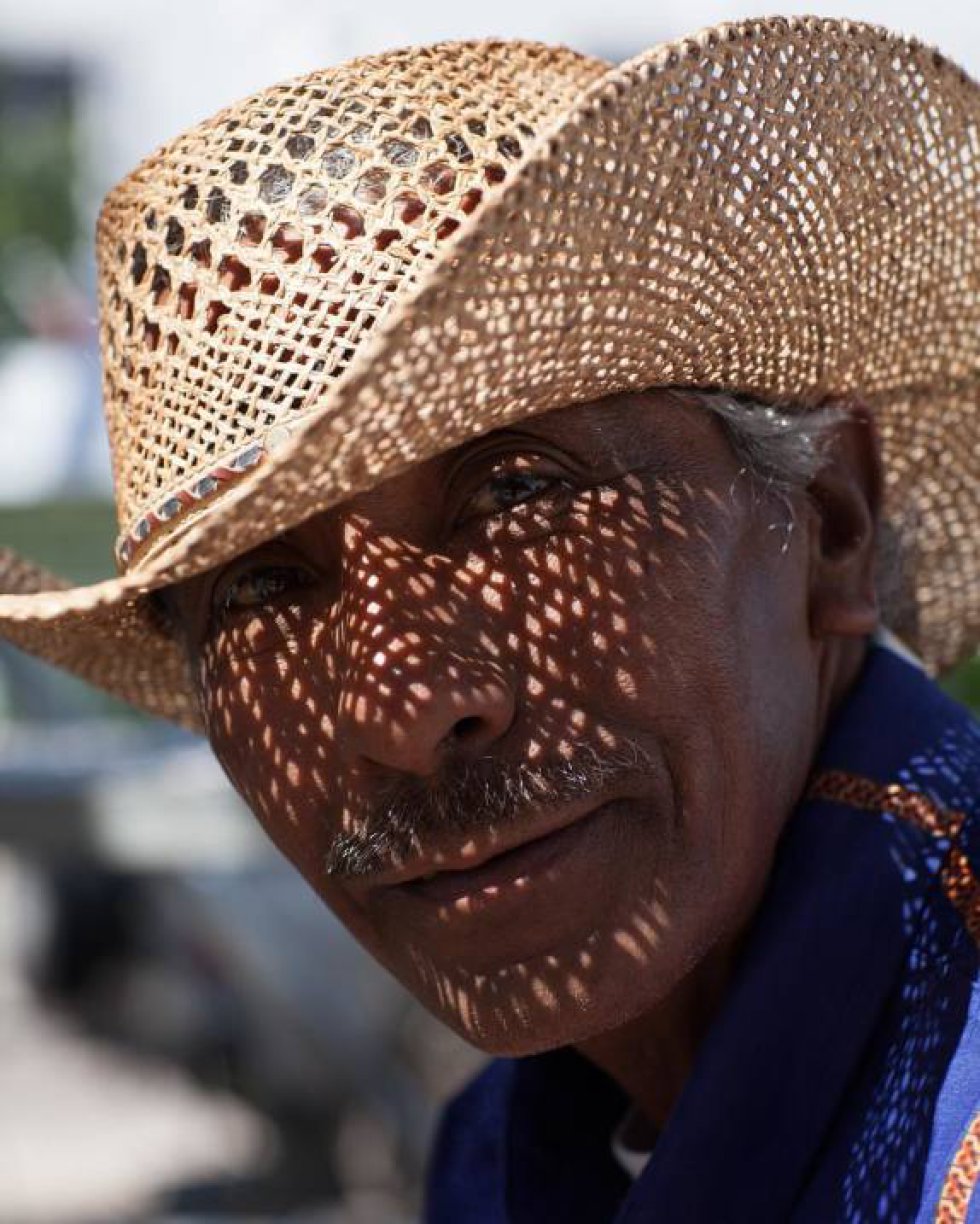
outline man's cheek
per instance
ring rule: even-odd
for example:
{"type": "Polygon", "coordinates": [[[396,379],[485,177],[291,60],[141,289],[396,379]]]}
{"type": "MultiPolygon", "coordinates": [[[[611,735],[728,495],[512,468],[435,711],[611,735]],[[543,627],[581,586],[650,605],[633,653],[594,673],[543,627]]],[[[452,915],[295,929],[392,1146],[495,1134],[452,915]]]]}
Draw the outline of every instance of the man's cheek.
{"type": "Polygon", "coordinates": [[[208,736],[212,753],[241,799],[264,829],[278,843],[278,839],[273,835],[276,806],[275,799],[280,788],[274,777],[274,771],[263,763],[255,745],[248,736],[234,731],[217,733],[211,730],[208,736]]]}
{"type": "Polygon", "coordinates": [[[325,852],[317,834],[317,822],[311,818],[311,813],[299,809],[281,796],[281,789],[273,779],[253,775],[235,782],[236,789],[252,816],[277,850],[303,875],[313,883],[317,874],[316,865],[324,860],[325,852]]]}

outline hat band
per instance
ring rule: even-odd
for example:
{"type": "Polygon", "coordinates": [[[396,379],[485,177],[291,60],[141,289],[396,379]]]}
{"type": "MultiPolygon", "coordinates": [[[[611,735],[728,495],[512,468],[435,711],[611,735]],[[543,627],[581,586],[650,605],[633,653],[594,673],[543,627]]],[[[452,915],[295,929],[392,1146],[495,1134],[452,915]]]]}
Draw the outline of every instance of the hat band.
{"type": "Polygon", "coordinates": [[[169,493],[157,507],[141,516],[130,529],[119,537],[115,546],[116,562],[123,571],[130,568],[138,553],[142,553],[160,528],[171,525],[189,511],[210,500],[230,483],[239,479],[267,456],[269,449],[265,442],[253,442],[205,473],[197,476],[192,484],[169,493]]]}
{"type": "Polygon", "coordinates": [[[121,570],[131,569],[137,559],[149,550],[150,543],[163,527],[171,528],[188,513],[213,499],[231,484],[238,481],[270,455],[283,447],[302,424],[303,416],[287,423],[279,422],[267,430],[261,439],[254,439],[247,445],[226,456],[212,468],[197,473],[191,483],[172,491],[152,510],[140,516],[129,530],[119,535],[115,547],[116,562],[121,570]]]}

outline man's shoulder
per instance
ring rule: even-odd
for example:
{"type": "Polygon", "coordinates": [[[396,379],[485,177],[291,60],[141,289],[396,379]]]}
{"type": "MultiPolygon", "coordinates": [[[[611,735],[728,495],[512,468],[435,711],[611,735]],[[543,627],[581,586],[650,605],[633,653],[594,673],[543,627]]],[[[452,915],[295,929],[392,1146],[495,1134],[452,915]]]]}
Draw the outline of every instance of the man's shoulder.
{"type": "MultiPolygon", "coordinates": [[[[839,813],[856,835],[842,838],[839,847],[863,843],[870,864],[878,863],[897,884],[888,922],[901,937],[900,966],[867,1053],[864,1074],[849,1094],[855,1106],[851,1124],[841,1131],[847,1167],[837,1173],[846,1203],[891,1202],[900,1219],[980,1220],[980,1098],[980,725],[967,709],[952,699],[912,661],[881,647],[872,651],[864,675],[829,734],[810,785],[808,817],[815,823],[839,813]]],[[[885,875],[874,877],[876,891],[885,884],[885,875]]]]}
{"type": "Polygon", "coordinates": [[[501,1218],[497,1202],[503,1188],[505,1119],[516,1065],[509,1059],[494,1059],[465,1085],[443,1108],[430,1157],[426,1193],[426,1224],[457,1224],[458,1220],[489,1221],[501,1218]],[[473,1213],[483,1210],[482,1216],[473,1213]]]}
{"type": "MultiPolygon", "coordinates": [[[[851,812],[854,822],[874,821],[893,860],[918,898],[918,911],[942,898],[954,909],[975,950],[980,941],[980,725],[968,709],[953,699],[913,661],[879,645],[871,651],[863,675],[825,737],[805,798],[820,805],[820,819],[826,804],[851,812]]],[[[933,946],[934,958],[950,947],[933,946]]]]}
{"type": "Polygon", "coordinates": [[[510,1224],[517,1220],[560,1219],[568,1224],[611,1219],[628,1183],[626,1177],[613,1158],[610,1140],[614,1125],[629,1103],[619,1087],[572,1048],[564,1047],[524,1057],[494,1059],[445,1107],[432,1153],[427,1191],[425,1224],[510,1224]]]}

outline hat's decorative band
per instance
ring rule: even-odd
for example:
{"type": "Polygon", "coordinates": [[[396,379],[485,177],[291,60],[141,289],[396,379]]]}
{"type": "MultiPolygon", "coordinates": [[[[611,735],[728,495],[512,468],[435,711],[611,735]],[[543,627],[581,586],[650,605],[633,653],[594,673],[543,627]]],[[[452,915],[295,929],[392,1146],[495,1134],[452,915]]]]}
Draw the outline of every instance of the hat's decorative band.
{"type": "Polygon", "coordinates": [[[203,475],[198,475],[189,486],[170,492],[158,506],[138,519],[129,531],[120,536],[115,547],[116,560],[122,569],[128,568],[137,552],[151,537],[156,529],[174,520],[184,512],[209,499],[230,481],[237,479],[260,462],[268,452],[264,442],[256,442],[242,449],[203,475]]]}
{"type": "Polygon", "coordinates": [[[129,569],[138,552],[144,548],[159,527],[170,524],[190,510],[209,500],[229,483],[239,479],[269,455],[281,448],[297,429],[301,421],[295,420],[288,424],[280,423],[269,429],[264,436],[235,451],[212,468],[196,475],[192,483],[169,493],[154,509],[140,516],[129,530],[120,536],[115,547],[116,560],[121,569],[129,569]]]}

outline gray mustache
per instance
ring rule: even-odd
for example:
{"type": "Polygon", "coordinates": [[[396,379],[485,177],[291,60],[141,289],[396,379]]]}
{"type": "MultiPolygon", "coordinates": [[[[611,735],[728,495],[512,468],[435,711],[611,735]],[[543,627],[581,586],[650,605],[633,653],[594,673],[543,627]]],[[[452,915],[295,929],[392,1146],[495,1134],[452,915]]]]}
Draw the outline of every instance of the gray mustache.
{"type": "Polygon", "coordinates": [[[507,766],[489,756],[460,764],[434,786],[411,778],[395,785],[356,830],[336,835],[325,858],[326,875],[336,879],[361,878],[398,868],[422,854],[424,846],[442,846],[491,829],[496,831],[528,819],[531,809],[569,804],[627,782],[653,765],[649,753],[634,741],[625,741],[610,750],[578,745],[571,756],[544,764],[507,766]]]}

